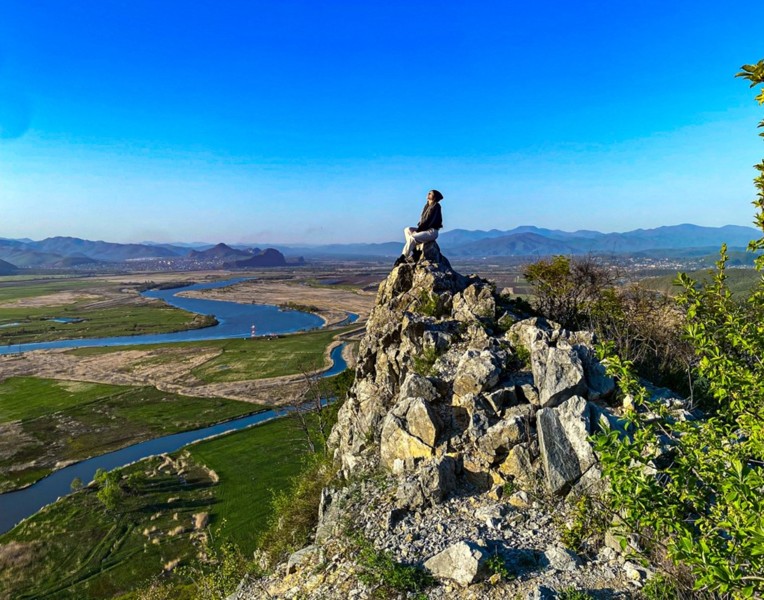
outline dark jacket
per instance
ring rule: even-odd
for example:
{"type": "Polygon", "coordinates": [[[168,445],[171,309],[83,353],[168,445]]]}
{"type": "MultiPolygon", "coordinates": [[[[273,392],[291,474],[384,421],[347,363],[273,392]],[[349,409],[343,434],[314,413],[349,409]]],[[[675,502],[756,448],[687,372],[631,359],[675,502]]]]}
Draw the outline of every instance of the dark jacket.
{"type": "Polygon", "coordinates": [[[421,214],[419,222],[417,225],[417,233],[431,229],[440,229],[443,227],[442,222],[442,217],[440,203],[436,202],[431,205],[427,202],[421,214]]]}

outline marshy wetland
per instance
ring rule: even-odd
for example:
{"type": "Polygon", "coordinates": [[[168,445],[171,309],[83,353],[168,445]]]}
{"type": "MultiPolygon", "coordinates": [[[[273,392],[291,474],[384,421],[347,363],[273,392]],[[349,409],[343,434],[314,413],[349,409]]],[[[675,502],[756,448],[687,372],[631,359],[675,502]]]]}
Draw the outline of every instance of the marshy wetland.
{"type": "MultiPolygon", "coordinates": [[[[90,347],[8,353],[0,357],[0,491],[16,490],[68,464],[159,436],[197,428],[300,400],[315,380],[312,376],[331,364],[330,353],[341,344],[344,358],[352,360],[355,340],[374,301],[373,283],[333,285],[312,275],[307,279],[259,281],[213,292],[228,302],[310,307],[326,325],[312,331],[257,337],[139,345],[90,347]],[[346,325],[348,312],[359,316],[358,322],[346,325]]],[[[282,419],[191,446],[170,456],[144,460],[120,470],[124,493],[119,510],[107,510],[98,502],[96,486],[87,486],[49,506],[0,537],[0,597],[118,597],[150,578],[193,560],[213,531],[223,531],[244,549],[250,549],[269,512],[270,493],[298,471],[306,448],[304,436],[290,419],[282,419]]],[[[0,329],[0,344],[6,346],[36,340],[163,333],[200,324],[200,317],[140,295],[142,282],[115,277],[0,282],[0,324],[21,323],[25,333],[20,337],[18,325],[0,329]],[[59,323],[48,319],[62,317],[75,322],[59,323]],[[109,313],[120,317],[107,326],[109,313]]],[[[188,281],[208,278],[208,274],[190,274],[188,281]]]]}

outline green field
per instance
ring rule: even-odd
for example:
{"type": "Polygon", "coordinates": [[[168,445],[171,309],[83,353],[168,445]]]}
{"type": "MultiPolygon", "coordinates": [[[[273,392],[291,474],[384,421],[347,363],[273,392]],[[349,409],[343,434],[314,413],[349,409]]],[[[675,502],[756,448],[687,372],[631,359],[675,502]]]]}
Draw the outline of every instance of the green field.
{"type": "MultiPolygon", "coordinates": [[[[7,345],[68,339],[89,338],[166,333],[214,325],[214,318],[190,313],[170,306],[158,300],[148,304],[136,304],[132,295],[119,295],[95,303],[93,298],[83,298],[71,303],[55,306],[27,307],[0,307],[0,345],[7,345]],[[50,320],[58,318],[76,319],[80,322],[61,323],[50,320]]],[[[109,290],[112,295],[118,291],[120,286],[89,280],[58,280],[42,283],[0,283],[0,304],[22,299],[46,296],[62,292],[78,292],[87,293],[97,290],[109,290]]]]}
{"type": "Polygon", "coordinates": [[[84,292],[96,286],[98,282],[92,280],[72,279],[58,279],[53,281],[37,282],[20,280],[15,281],[9,281],[10,278],[0,278],[0,303],[6,302],[23,298],[30,298],[52,294],[65,291],[79,291],[84,292]]]}
{"type": "Polygon", "coordinates": [[[350,328],[335,330],[320,330],[297,335],[290,335],[271,340],[264,339],[250,340],[230,340],[219,346],[224,350],[221,354],[193,370],[193,374],[205,382],[225,382],[273,377],[301,372],[301,369],[310,370],[323,368],[325,350],[335,336],[350,328]]]}
{"type": "Polygon", "coordinates": [[[134,387],[22,377],[8,379],[0,384],[0,425],[3,429],[0,444],[0,492],[28,484],[49,473],[59,461],[79,460],[158,436],[201,427],[259,410],[263,407],[247,403],[219,398],[197,398],[164,392],[152,387],[134,387]]]}
{"type": "MultiPolygon", "coordinates": [[[[334,337],[352,329],[353,325],[340,329],[322,330],[284,335],[271,339],[266,338],[214,340],[145,345],[140,348],[211,349],[220,349],[223,353],[194,369],[192,373],[206,383],[236,381],[267,378],[301,373],[301,368],[316,369],[323,367],[326,348],[333,341],[334,337]]],[[[135,348],[135,346],[111,346],[75,349],[68,352],[77,356],[96,356],[135,348]]],[[[172,353],[150,359],[156,364],[170,363],[176,360],[172,353]]]]}
{"type": "Polygon", "coordinates": [[[290,478],[299,472],[301,464],[300,459],[307,449],[303,433],[297,429],[296,422],[287,418],[273,421],[243,432],[189,446],[189,451],[195,462],[206,465],[219,475],[221,483],[215,490],[216,503],[211,507],[213,521],[221,524],[220,532],[223,538],[234,542],[249,556],[255,548],[257,538],[266,526],[270,511],[271,490],[282,489],[290,478]]]}
{"type": "Polygon", "coordinates": [[[274,421],[197,444],[175,455],[176,461],[171,465],[159,458],[148,459],[121,470],[123,495],[116,510],[109,512],[98,502],[94,488],[87,488],[48,507],[0,538],[0,598],[112,598],[140,586],[153,576],[160,574],[170,561],[180,558],[180,567],[193,561],[198,551],[200,531],[194,531],[194,514],[209,513],[213,539],[228,539],[236,542],[248,556],[254,548],[256,538],[265,526],[270,508],[271,489],[281,488],[299,471],[306,447],[289,418],[274,421]]]}
{"type": "MultiPolygon", "coordinates": [[[[725,272],[727,276],[727,284],[734,297],[743,298],[748,295],[761,278],[761,274],[751,268],[728,268],[725,272]]],[[[676,278],[676,274],[657,277],[652,277],[644,279],[639,282],[642,286],[671,295],[676,295],[681,291],[679,287],[673,286],[673,282],[676,278]]],[[[691,271],[688,275],[697,281],[710,281],[709,269],[691,271]]]]}

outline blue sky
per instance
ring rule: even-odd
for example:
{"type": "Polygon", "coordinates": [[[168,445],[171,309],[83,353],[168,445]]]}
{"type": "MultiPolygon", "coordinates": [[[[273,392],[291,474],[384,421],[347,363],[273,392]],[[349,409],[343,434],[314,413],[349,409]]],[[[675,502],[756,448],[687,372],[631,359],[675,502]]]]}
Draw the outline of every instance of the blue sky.
{"type": "Polygon", "coordinates": [[[754,169],[764,150],[755,128],[762,116],[746,83],[733,77],[740,65],[764,58],[759,23],[764,22],[764,1],[536,1],[268,1],[231,2],[3,0],[0,4],[0,237],[72,236],[113,241],[199,241],[241,243],[390,241],[401,237],[401,228],[415,223],[429,188],[442,190],[445,229],[507,229],[526,224],[569,230],[621,231],[689,222],[705,225],[751,224],[754,169]]]}

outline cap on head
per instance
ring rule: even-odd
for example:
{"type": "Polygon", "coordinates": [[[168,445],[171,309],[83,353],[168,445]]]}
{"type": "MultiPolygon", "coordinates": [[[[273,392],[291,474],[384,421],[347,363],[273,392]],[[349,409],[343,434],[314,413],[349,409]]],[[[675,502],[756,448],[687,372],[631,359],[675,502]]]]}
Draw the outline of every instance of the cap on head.
{"type": "Polygon", "coordinates": [[[434,190],[430,190],[433,194],[435,201],[439,201],[443,199],[443,197],[442,193],[437,190],[433,189],[434,190]]]}

